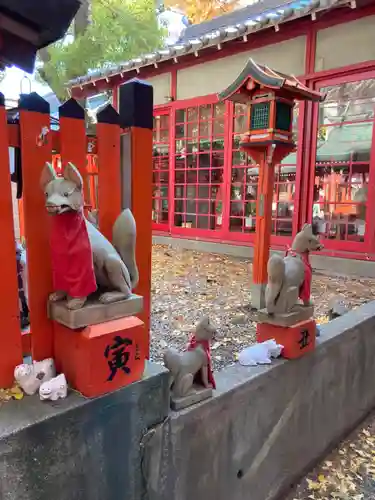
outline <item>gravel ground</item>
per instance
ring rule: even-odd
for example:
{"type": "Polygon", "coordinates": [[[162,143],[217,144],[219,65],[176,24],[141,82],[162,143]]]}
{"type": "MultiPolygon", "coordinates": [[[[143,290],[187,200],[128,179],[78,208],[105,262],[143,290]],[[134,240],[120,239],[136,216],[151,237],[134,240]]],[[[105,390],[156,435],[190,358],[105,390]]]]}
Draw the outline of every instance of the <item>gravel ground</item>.
{"type": "MultiPolygon", "coordinates": [[[[218,327],[218,339],[212,346],[213,365],[216,370],[235,362],[238,352],[255,341],[255,313],[251,311],[251,296],[250,291],[252,266],[250,261],[213,254],[200,253],[178,248],[173,248],[156,244],[153,248],[153,259],[151,347],[151,359],[157,362],[161,361],[163,351],[168,346],[183,348],[196,324],[203,315],[208,314],[218,327]]],[[[330,277],[314,273],[312,295],[315,306],[315,314],[319,322],[325,322],[329,301],[339,294],[345,297],[348,303],[353,307],[375,298],[375,280],[355,279],[344,277],[330,277]]]]}

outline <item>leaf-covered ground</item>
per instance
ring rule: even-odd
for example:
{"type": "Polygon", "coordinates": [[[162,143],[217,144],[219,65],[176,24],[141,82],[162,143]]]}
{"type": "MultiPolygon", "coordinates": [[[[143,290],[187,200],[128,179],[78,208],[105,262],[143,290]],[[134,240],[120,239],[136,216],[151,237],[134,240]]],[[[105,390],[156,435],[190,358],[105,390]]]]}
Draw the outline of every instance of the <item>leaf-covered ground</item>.
{"type": "MultiPolygon", "coordinates": [[[[212,254],[201,253],[158,245],[153,247],[152,323],[151,358],[155,361],[161,361],[163,351],[167,346],[184,347],[197,321],[206,313],[218,325],[219,331],[218,339],[212,347],[213,362],[216,370],[234,362],[239,351],[255,341],[255,314],[250,310],[251,296],[250,289],[252,268],[250,261],[212,254]]],[[[315,469],[303,479],[286,500],[375,500],[375,413],[315,469]]],[[[346,298],[347,303],[354,307],[375,298],[375,280],[330,276],[314,273],[312,293],[317,320],[325,323],[329,301],[338,294],[346,298]]]]}
{"type": "Polygon", "coordinates": [[[346,440],[312,471],[305,477],[286,500],[326,500],[330,499],[351,500],[375,500],[375,414],[373,414],[346,440]]]}
{"type": "MultiPolygon", "coordinates": [[[[161,361],[163,351],[168,346],[179,348],[184,347],[197,321],[204,315],[208,314],[211,320],[217,324],[219,333],[217,340],[212,347],[213,364],[216,370],[234,362],[239,351],[255,341],[255,313],[251,311],[251,276],[252,266],[250,261],[213,254],[194,252],[180,248],[174,249],[156,244],[153,248],[153,257],[151,357],[153,361],[161,361]]],[[[322,323],[327,313],[329,300],[338,295],[344,296],[352,307],[375,298],[375,280],[356,279],[345,277],[330,277],[315,273],[313,280],[312,295],[315,306],[315,315],[322,323]]]]}

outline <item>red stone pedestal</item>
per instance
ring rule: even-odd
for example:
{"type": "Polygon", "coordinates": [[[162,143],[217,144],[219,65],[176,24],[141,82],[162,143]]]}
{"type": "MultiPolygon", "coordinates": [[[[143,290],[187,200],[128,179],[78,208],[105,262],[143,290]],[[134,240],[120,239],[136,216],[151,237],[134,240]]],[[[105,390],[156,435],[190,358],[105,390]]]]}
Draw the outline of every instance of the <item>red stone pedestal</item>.
{"type": "Polygon", "coordinates": [[[56,323],[54,325],[54,339],[55,361],[58,372],[64,373],[70,386],[87,397],[95,397],[118,389],[140,379],[143,375],[147,350],[147,333],[144,328],[144,324],[139,318],[131,316],[99,324],[89,326],[81,330],[73,330],[56,323]]]}
{"type": "Polygon", "coordinates": [[[298,358],[315,349],[316,331],[316,322],[312,319],[300,322],[294,325],[289,327],[274,325],[267,323],[258,323],[256,334],[258,343],[273,339],[279,344],[285,346],[281,354],[284,358],[291,359],[298,358]]]}

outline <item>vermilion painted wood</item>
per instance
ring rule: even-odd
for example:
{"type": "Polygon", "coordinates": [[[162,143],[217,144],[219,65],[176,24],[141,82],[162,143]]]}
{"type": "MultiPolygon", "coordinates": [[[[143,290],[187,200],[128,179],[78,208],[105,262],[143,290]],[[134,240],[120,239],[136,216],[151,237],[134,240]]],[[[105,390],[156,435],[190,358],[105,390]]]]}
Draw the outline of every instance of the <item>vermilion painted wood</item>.
{"type": "Polygon", "coordinates": [[[119,89],[118,85],[112,88],[112,105],[115,110],[118,111],[118,95],[119,89]]]}
{"type": "Polygon", "coordinates": [[[256,232],[253,265],[253,283],[260,284],[267,282],[267,265],[271,240],[272,224],[272,204],[274,181],[274,169],[272,165],[271,169],[267,164],[266,158],[267,152],[265,151],[256,158],[256,161],[259,166],[258,189],[256,211],[256,232]]]}
{"type": "Polygon", "coordinates": [[[23,195],[25,234],[27,245],[28,281],[30,320],[32,332],[32,355],[35,360],[41,360],[53,356],[53,326],[46,313],[48,297],[52,290],[52,276],[49,246],[48,216],[45,207],[45,197],[40,186],[40,176],[46,161],[51,162],[52,152],[52,141],[48,134],[46,144],[37,146],[37,139],[43,128],[50,126],[50,118],[48,114],[44,114],[22,110],[20,111],[21,157],[23,168],[23,195]]]}
{"type": "Polygon", "coordinates": [[[120,156],[120,135],[121,131],[120,126],[116,124],[98,123],[97,128],[98,160],[98,195],[99,217],[99,225],[101,233],[111,242],[114,223],[121,212],[121,179],[120,156]]]}
{"type": "MultiPolygon", "coordinates": [[[[319,106],[317,103],[312,109],[312,121],[309,131],[311,144],[309,161],[306,166],[308,181],[308,186],[305,192],[308,203],[306,209],[307,221],[312,221],[313,199],[313,192],[315,177],[315,162],[317,149],[318,115],[319,106]]],[[[375,228],[371,212],[368,206],[366,217],[366,226],[365,241],[361,242],[340,240],[324,239],[322,240],[327,250],[370,253],[374,248],[374,235],[375,228]]],[[[325,87],[351,82],[365,80],[371,78],[375,78],[375,68],[371,71],[351,74],[352,75],[341,75],[338,77],[325,80],[321,79],[311,82],[315,89],[319,90],[325,87]]],[[[369,166],[369,191],[368,200],[375,199],[369,196],[375,195],[375,151],[374,134],[375,124],[374,124],[372,145],[369,166]]],[[[345,258],[356,258],[349,254],[345,258]]]]}
{"type": "Polygon", "coordinates": [[[268,340],[274,339],[276,343],[283,346],[281,356],[287,359],[296,359],[315,349],[316,337],[316,325],[315,320],[311,319],[296,324],[290,327],[284,327],[263,323],[258,323],[256,333],[257,342],[261,343],[268,340]],[[306,345],[301,342],[305,335],[306,345]]]}
{"type": "Polygon", "coordinates": [[[298,147],[298,145],[304,145],[304,124],[306,105],[306,101],[302,101],[298,103],[299,107],[298,130],[299,137],[296,152],[297,153],[296,160],[296,171],[295,186],[294,207],[292,225],[292,238],[296,235],[299,229],[303,225],[299,226],[299,215],[303,206],[304,202],[302,194],[304,193],[302,185],[303,183],[302,171],[303,153],[302,147],[298,147]]]}
{"type": "MultiPolygon", "coordinates": [[[[19,124],[8,124],[7,128],[8,132],[9,147],[20,147],[20,139],[19,124]]],[[[54,153],[60,153],[60,131],[50,130],[49,135],[49,140],[51,141],[52,149],[54,153]]],[[[96,154],[96,137],[91,137],[87,136],[86,141],[87,153],[96,154]]]]}
{"type": "Polygon", "coordinates": [[[60,129],[59,133],[60,139],[60,150],[62,166],[62,171],[69,162],[73,163],[74,165],[79,171],[83,179],[85,205],[90,205],[89,192],[89,179],[86,166],[87,164],[87,152],[86,129],[85,120],[81,119],[64,117],[59,117],[59,123],[60,129]]]}
{"type": "Polygon", "coordinates": [[[0,106],[0,156],[1,160],[0,177],[0,217],[1,235],[0,254],[2,289],[0,307],[1,324],[0,333],[0,387],[6,388],[11,386],[14,379],[14,367],[22,362],[22,347],[19,317],[19,306],[16,261],[16,255],[11,188],[8,145],[7,122],[6,112],[4,106],[0,106]]]}
{"type": "Polygon", "coordinates": [[[17,201],[18,205],[18,210],[19,226],[20,236],[21,242],[25,235],[24,222],[24,217],[23,202],[22,198],[17,201]]]}
{"type": "MultiPolygon", "coordinates": [[[[173,157],[171,152],[174,135],[174,121],[172,124],[172,115],[174,119],[174,115],[171,111],[170,107],[162,106],[154,106],[154,116],[168,116],[169,120],[169,160],[168,171],[169,175],[168,196],[168,223],[157,223],[152,220],[152,229],[158,231],[170,231],[171,223],[171,216],[172,212],[171,209],[173,202],[173,198],[174,186],[172,185],[173,177],[173,157]]],[[[155,171],[154,166],[152,171],[155,171]]]]}
{"type": "Polygon", "coordinates": [[[131,127],[130,131],[131,137],[131,206],[137,227],[136,259],[139,271],[139,283],[134,292],[144,297],[143,311],[138,315],[145,325],[145,330],[147,334],[147,343],[149,347],[150,318],[151,308],[151,273],[152,251],[152,147],[153,135],[152,130],[136,127],[131,127]]]}
{"type": "Polygon", "coordinates": [[[55,324],[54,336],[56,353],[55,358],[57,370],[63,372],[66,376],[69,384],[75,389],[87,397],[96,397],[116,390],[141,379],[144,369],[147,352],[147,337],[143,322],[137,317],[126,317],[115,320],[89,326],[80,331],[75,332],[59,324],[55,324]],[[127,339],[131,344],[124,344],[124,357],[116,358],[114,346],[118,337],[121,341],[127,339]],[[124,360],[126,370],[122,370],[124,360]],[[125,358],[127,352],[129,358],[125,358]],[[120,363],[117,367],[116,362],[120,363]]]}

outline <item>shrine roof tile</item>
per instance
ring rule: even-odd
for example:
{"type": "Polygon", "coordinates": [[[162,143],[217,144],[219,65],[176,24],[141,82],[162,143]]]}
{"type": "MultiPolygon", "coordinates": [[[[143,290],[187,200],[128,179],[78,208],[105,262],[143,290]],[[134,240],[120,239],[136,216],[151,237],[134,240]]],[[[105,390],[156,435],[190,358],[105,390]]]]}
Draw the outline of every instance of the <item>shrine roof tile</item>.
{"type": "Polygon", "coordinates": [[[281,0],[263,0],[258,3],[219,17],[207,22],[187,27],[183,35],[177,43],[164,48],[115,65],[110,65],[102,69],[97,70],[68,82],[67,87],[82,87],[103,79],[108,79],[119,74],[122,76],[128,72],[137,71],[144,67],[151,66],[156,66],[160,63],[170,60],[178,62],[178,58],[190,54],[196,54],[209,48],[217,46],[221,48],[222,44],[241,38],[246,39],[247,35],[303,17],[316,15],[316,13],[349,4],[351,0],[297,0],[293,1],[281,0]]]}

